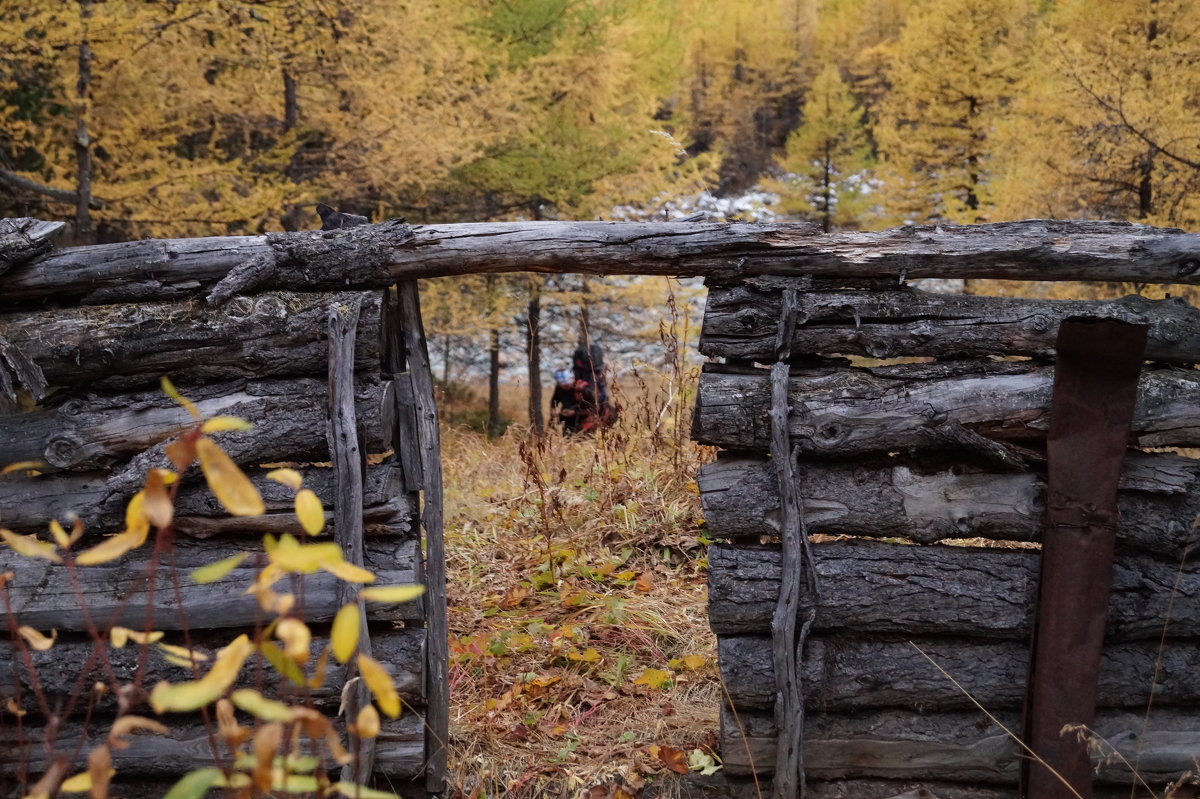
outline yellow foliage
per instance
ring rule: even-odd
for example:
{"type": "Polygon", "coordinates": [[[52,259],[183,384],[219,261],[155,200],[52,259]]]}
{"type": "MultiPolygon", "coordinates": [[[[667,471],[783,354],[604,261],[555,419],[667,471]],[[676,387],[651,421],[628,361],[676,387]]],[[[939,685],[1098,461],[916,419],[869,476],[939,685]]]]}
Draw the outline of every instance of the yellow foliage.
{"type": "Polygon", "coordinates": [[[339,662],[346,663],[354,653],[357,647],[359,639],[361,620],[360,612],[356,604],[349,604],[341,606],[336,614],[331,627],[330,644],[333,653],[339,662]]]}
{"type": "Polygon", "coordinates": [[[210,488],[218,500],[229,513],[236,516],[253,516],[265,513],[265,506],[258,491],[232,459],[211,438],[200,437],[195,444],[201,467],[210,488]]]}
{"type": "Polygon", "coordinates": [[[364,654],[359,653],[356,660],[362,678],[374,696],[377,704],[382,711],[391,718],[397,718],[400,714],[400,703],[398,693],[390,675],[379,662],[364,654]]]}
{"type": "Polygon", "coordinates": [[[151,704],[156,713],[193,711],[215,702],[232,684],[246,659],[256,649],[244,633],[239,636],[219,654],[209,671],[201,679],[177,684],[162,681],[157,684],[149,696],[151,704]]]}

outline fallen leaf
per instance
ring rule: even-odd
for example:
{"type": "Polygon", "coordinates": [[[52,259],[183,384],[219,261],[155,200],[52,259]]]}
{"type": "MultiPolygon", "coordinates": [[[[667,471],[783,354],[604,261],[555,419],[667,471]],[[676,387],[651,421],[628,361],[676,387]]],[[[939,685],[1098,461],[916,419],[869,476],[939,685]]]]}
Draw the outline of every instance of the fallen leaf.
{"type": "Polygon", "coordinates": [[[671,681],[672,676],[670,672],[654,668],[646,668],[639,677],[633,680],[633,685],[645,685],[654,689],[661,689],[671,681]]]}

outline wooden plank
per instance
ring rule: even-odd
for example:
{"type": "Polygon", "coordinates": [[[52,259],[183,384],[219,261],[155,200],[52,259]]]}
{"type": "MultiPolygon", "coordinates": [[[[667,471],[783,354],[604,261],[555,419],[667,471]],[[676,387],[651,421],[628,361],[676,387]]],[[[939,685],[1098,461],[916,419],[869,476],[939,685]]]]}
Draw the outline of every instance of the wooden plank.
{"type": "MultiPolygon", "coordinates": [[[[88,631],[89,621],[103,628],[115,623],[141,630],[146,624],[147,592],[150,570],[151,546],[147,546],[118,560],[98,566],[78,567],[79,595],[66,566],[21,557],[6,547],[0,550],[0,573],[11,570],[15,574],[6,586],[12,611],[19,622],[43,630],[88,631]],[[81,599],[88,612],[80,609],[81,599]]],[[[185,620],[190,629],[242,627],[266,622],[255,598],[244,593],[266,560],[257,541],[224,541],[199,544],[177,540],[172,551],[177,572],[160,563],[154,570],[153,628],[165,630],[180,629],[185,620]],[[187,570],[248,550],[257,552],[219,581],[199,586],[189,580],[187,570]]],[[[375,540],[367,545],[366,565],[376,573],[379,584],[417,583],[418,542],[375,540]]],[[[302,596],[303,609],[298,613],[307,621],[330,621],[338,608],[338,580],[324,571],[294,580],[298,597],[302,596]]],[[[397,605],[368,603],[368,615],[375,620],[416,621],[423,619],[421,600],[397,605]]],[[[290,590],[287,582],[281,582],[277,590],[290,590]]]]}
{"type": "MultiPolygon", "coordinates": [[[[1043,440],[1048,426],[1052,369],[1025,362],[1004,363],[984,362],[913,364],[869,369],[821,368],[795,370],[791,381],[789,431],[804,453],[817,456],[842,457],[915,448],[970,448],[995,458],[998,441],[1037,442],[1043,440]]],[[[692,434],[698,441],[731,449],[765,451],[769,444],[770,388],[766,370],[744,370],[709,363],[700,381],[692,434]]],[[[1133,444],[1143,447],[1200,446],[1200,370],[1159,369],[1143,372],[1133,421],[1133,444]]]]}
{"type": "MultiPolygon", "coordinates": [[[[1030,634],[1038,566],[1037,551],[943,546],[928,547],[857,540],[814,543],[814,560],[822,594],[813,630],[912,635],[958,635],[1000,639],[1024,639],[1030,634]]],[[[1113,597],[1109,608],[1108,641],[1157,639],[1168,617],[1172,636],[1200,638],[1200,564],[1190,562],[1180,569],[1179,564],[1138,554],[1118,558],[1113,571],[1113,597]]],[[[767,633],[779,589],[780,557],[777,547],[709,546],[709,623],[720,634],[767,633]]]]}
{"type": "MultiPolygon", "coordinates": [[[[990,785],[1016,785],[1019,761],[1017,744],[979,711],[929,714],[900,710],[884,709],[852,715],[810,713],[805,735],[805,759],[810,777],[827,780],[848,778],[931,779],[990,785]]],[[[1143,732],[1143,713],[1117,710],[1099,713],[1093,729],[1129,761],[1139,763],[1139,774],[1153,785],[1160,785],[1194,768],[1195,751],[1200,751],[1200,724],[1189,710],[1163,709],[1153,712],[1143,732]]],[[[733,775],[749,774],[751,759],[759,775],[773,772],[774,724],[766,711],[739,710],[736,723],[727,708],[722,712],[721,753],[726,771],[733,775]]],[[[1091,753],[1099,783],[1128,784],[1134,781],[1128,766],[1115,759],[1105,762],[1099,753],[1091,753]]],[[[1018,713],[1002,712],[994,714],[1010,731],[1016,729],[1018,713]]]]}
{"type": "MultiPolygon", "coordinates": [[[[108,482],[115,475],[105,472],[59,472],[29,478],[14,474],[0,481],[0,525],[21,534],[44,534],[49,519],[67,520],[73,512],[83,520],[88,534],[119,532],[123,528],[125,507],[129,497],[108,482]]],[[[175,500],[174,532],[193,538],[253,534],[300,534],[302,530],[295,516],[293,490],[265,477],[269,469],[247,468],[246,472],[265,502],[266,514],[254,517],[231,517],[216,500],[203,478],[197,475],[185,480],[175,500]]],[[[414,508],[400,488],[399,468],[386,462],[368,467],[365,475],[363,521],[367,535],[416,535],[414,508]]],[[[313,466],[299,468],[305,487],[313,490],[328,508],[336,496],[331,469],[313,466]]],[[[332,510],[326,510],[327,529],[336,530],[332,510]]]]}
{"type": "MultiPolygon", "coordinates": [[[[989,641],[935,637],[909,639],[831,635],[809,638],[801,668],[807,707],[811,711],[849,711],[880,707],[901,707],[925,712],[973,708],[972,701],[912,646],[914,642],[946,671],[955,676],[972,697],[990,710],[1019,710],[1024,699],[1030,649],[1026,641],[989,641]]],[[[1105,648],[1099,674],[1098,706],[1144,709],[1153,692],[1154,707],[1200,705],[1200,670],[1194,668],[1198,643],[1193,639],[1167,639],[1163,647],[1155,640],[1110,643],[1105,648]]],[[[775,681],[768,635],[723,635],[717,640],[722,681],[736,707],[769,710],[774,706],[775,681]]]]}
{"type": "MultiPolygon", "coordinates": [[[[1009,297],[934,294],[912,289],[890,291],[804,291],[799,296],[799,321],[789,341],[794,354],[839,354],[883,358],[922,356],[945,358],[1017,355],[1053,359],[1059,324],[1073,315],[1149,324],[1146,358],[1175,364],[1200,362],[1200,311],[1179,297],[1156,301],[1133,295],[1112,301],[1040,300],[1009,297]]],[[[707,356],[768,363],[772,361],[782,288],[763,289],[752,280],[735,286],[710,286],[699,350],[707,356]]]]}
{"type": "MultiPolygon", "coordinates": [[[[110,683],[110,673],[98,655],[94,656],[95,642],[79,634],[65,634],[46,652],[15,653],[9,639],[0,640],[0,703],[12,698],[28,713],[27,724],[40,714],[29,664],[33,665],[39,688],[50,707],[60,714],[83,713],[87,702],[78,702],[73,709],[68,704],[73,693],[82,689],[85,695],[95,682],[110,683]]],[[[424,659],[425,631],[419,628],[378,631],[373,640],[375,655],[392,676],[402,698],[411,705],[424,705],[424,659]]],[[[248,660],[235,687],[270,687],[274,696],[312,702],[315,706],[336,712],[346,680],[340,667],[331,666],[327,680],[320,688],[296,689],[256,654],[248,660]]],[[[140,646],[130,644],[120,649],[103,647],[112,673],[125,684],[141,670],[141,686],[149,690],[161,680],[176,681],[190,678],[190,670],[168,663],[154,646],[143,659],[140,646]]],[[[218,648],[227,644],[234,637],[231,632],[191,632],[192,648],[212,658],[218,648]]],[[[115,712],[117,703],[115,690],[94,697],[96,713],[115,712]]],[[[144,697],[136,694],[128,712],[151,714],[144,697]]],[[[327,637],[315,636],[312,647],[314,658],[328,643],[327,637]]],[[[164,637],[166,643],[184,646],[183,636],[177,633],[164,637]]]]}
{"type": "MultiPolygon", "coordinates": [[[[1044,504],[1045,476],[1036,472],[1004,473],[926,459],[887,457],[873,461],[835,462],[805,461],[798,483],[809,533],[907,539],[920,543],[971,537],[1020,541],[1038,540],[1044,504]]],[[[1122,546],[1177,557],[1195,540],[1192,524],[1200,512],[1200,460],[1165,454],[1132,453],[1126,458],[1118,500],[1121,522],[1117,537],[1122,546]]],[[[769,462],[762,458],[726,456],[701,468],[697,479],[708,535],[714,538],[778,536],[779,494],[769,462]]]]}
{"type": "MultiPolygon", "coordinates": [[[[42,459],[53,468],[98,468],[147,450],[195,422],[186,410],[159,390],[126,394],[73,393],[62,398],[53,409],[0,417],[0,463],[42,459]]],[[[287,380],[234,381],[194,387],[187,393],[205,417],[223,414],[238,416],[256,426],[252,431],[221,435],[222,446],[236,461],[253,464],[286,461],[323,461],[328,457],[325,439],[325,382],[310,377],[287,380]]],[[[357,411],[365,421],[379,418],[384,388],[377,383],[362,380],[356,389],[357,411]]],[[[140,483],[147,465],[135,458],[130,476],[134,483],[140,483]]],[[[369,452],[383,451],[377,433],[364,443],[369,452]]],[[[364,424],[366,430],[378,429],[376,424],[364,424]]],[[[160,456],[151,455],[156,466],[160,456]]]]}
{"type": "Polygon", "coordinates": [[[394,221],[339,230],[205,239],[153,240],[60,250],[33,263],[17,266],[5,275],[1,302],[10,307],[51,301],[86,304],[175,300],[203,293],[233,270],[253,261],[272,264],[269,283],[273,289],[304,290],[381,289],[398,281],[446,275],[509,272],[693,275],[733,278],[763,274],[828,277],[850,282],[865,278],[976,278],[1126,281],[1197,284],[1200,280],[1200,236],[1177,231],[1117,222],[1029,221],[973,226],[912,226],[879,232],[821,233],[815,226],[803,224],[576,222],[479,223],[410,227],[394,221]]]}
{"type": "MultiPolygon", "coordinates": [[[[40,367],[50,385],[61,387],[88,386],[94,389],[125,390],[158,385],[160,376],[168,374],[185,393],[188,386],[234,379],[324,375],[326,361],[325,320],[331,304],[345,302],[357,294],[304,294],[277,292],[237,298],[217,309],[189,303],[157,303],[96,306],[0,315],[0,333],[40,367]]],[[[356,358],[358,370],[378,368],[379,303],[376,297],[365,302],[356,358]]]]}

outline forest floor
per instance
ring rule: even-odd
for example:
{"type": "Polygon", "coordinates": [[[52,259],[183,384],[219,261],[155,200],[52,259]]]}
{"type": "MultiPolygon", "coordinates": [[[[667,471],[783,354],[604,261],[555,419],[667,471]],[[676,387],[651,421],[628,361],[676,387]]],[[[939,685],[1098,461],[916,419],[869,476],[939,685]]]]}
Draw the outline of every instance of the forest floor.
{"type": "Polygon", "coordinates": [[[451,663],[451,774],[455,795],[462,798],[572,796],[636,797],[647,783],[690,772],[711,772],[720,765],[713,752],[721,690],[706,612],[706,543],[695,479],[697,467],[713,456],[688,439],[695,374],[676,369],[666,374],[634,375],[615,393],[624,410],[617,425],[597,435],[568,438],[554,431],[538,439],[517,426],[493,441],[465,428],[446,428],[444,438],[451,663]]]}

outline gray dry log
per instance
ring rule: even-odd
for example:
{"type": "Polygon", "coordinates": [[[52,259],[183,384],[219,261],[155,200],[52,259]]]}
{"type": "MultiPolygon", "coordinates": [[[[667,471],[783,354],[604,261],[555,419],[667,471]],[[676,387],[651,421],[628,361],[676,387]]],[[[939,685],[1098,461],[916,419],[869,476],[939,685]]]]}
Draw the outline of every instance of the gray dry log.
{"type": "MultiPolygon", "coordinates": [[[[913,364],[871,368],[807,368],[794,370],[790,387],[789,431],[804,454],[837,457],[915,448],[978,448],[986,454],[1001,441],[1043,440],[1048,426],[1053,367],[1038,367],[1026,362],[980,362],[913,364]]],[[[770,439],[769,411],[771,391],[767,371],[708,364],[701,376],[693,425],[693,437],[700,442],[737,450],[767,451],[770,439]]],[[[1134,443],[1141,447],[1200,446],[1200,371],[1170,368],[1143,371],[1133,425],[1134,443]]]]}
{"type": "MultiPolygon", "coordinates": [[[[1019,799],[1017,786],[982,786],[975,784],[953,783],[937,780],[856,780],[810,781],[808,791],[810,799],[1019,799]]],[[[1140,786],[1098,786],[1093,789],[1092,799],[1156,799],[1157,794],[1145,790],[1140,786]]],[[[744,795],[746,799],[756,795],[750,792],[744,795]]]]}
{"type": "MultiPolygon", "coordinates": [[[[97,682],[105,683],[111,690],[109,669],[102,665],[92,640],[76,635],[70,639],[60,638],[51,649],[43,652],[28,650],[40,688],[54,712],[63,712],[72,693],[81,689],[86,693],[97,682]]],[[[411,705],[424,704],[424,662],[425,630],[418,628],[385,631],[373,637],[375,656],[390,673],[402,698],[411,705]]],[[[252,687],[289,702],[305,703],[310,700],[318,707],[337,709],[345,682],[342,668],[331,661],[326,682],[319,688],[298,688],[282,677],[257,653],[247,661],[234,687],[252,687]]],[[[160,680],[177,681],[192,678],[191,670],[167,662],[156,647],[151,645],[142,665],[141,646],[128,644],[120,649],[104,647],[113,675],[123,684],[130,684],[142,667],[141,686],[147,694],[160,680]]],[[[0,643],[0,702],[20,698],[19,706],[30,714],[25,722],[40,714],[25,654],[15,653],[8,639],[0,643]]],[[[191,634],[192,648],[212,658],[218,648],[229,643],[234,634],[227,632],[195,632],[191,634]]],[[[97,712],[115,712],[116,706],[115,693],[110,690],[95,698],[97,712]]],[[[329,643],[327,638],[315,637],[312,648],[314,658],[329,643]]],[[[178,646],[185,646],[184,636],[173,632],[162,641],[178,646]]],[[[137,703],[128,711],[150,715],[150,707],[137,703]]],[[[86,694],[73,710],[81,714],[88,704],[86,694]]]]}
{"type": "MultiPolygon", "coordinates": [[[[1076,315],[1150,324],[1146,359],[1177,363],[1200,362],[1200,311],[1180,298],[1156,301],[1133,295],[1109,301],[1040,300],[1005,297],[933,294],[913,289],[893,291],[867,291],[801,292],[799,299],[799,321],[790,340],[793,354],[839,354],[886,358],[920,356],[943,358],[1019,355],[1053,359],[1058,328],[1063,319],[1076,315]]],[[[703,355],[772,363],[782,289],[762,290],[751,284],[710,288],[699,347],[703,355]]]]}
{"type": "MultiPolygon", "coordinates": [[[[814,780],[870,777],[894,779],[933,779],[976,784],[1016,784],[1019,760],[1017,743],[979,711],[923,715],[906,710],[884,709],[851,715],[811,713],[805,731],[805,761],[814,780]]],[[[1093,730],[1131,763],[1137,763],[1138,773],[1151,784],[1161,785],[1194,768],[1195,753],[1200,750],[1200,721],[1188,710],[1156,709],[1143,730],[1143,713],[1109,709],[1098,714],[1093,730]]],[[[761,776],[774,770],[775,731],[770,712],[739,710],[736,721],[726,707],[722,713],[720,748],[725,770],[732,775],[750,774],[750,761],[761,776]]],[[[1091,755],[1098,768],[1097,783],[1128,784],[1134,780],[1128,765],[1114,758],[1102,761],[1102,754],[1111,754],[1113,749],[1100,743],[1101,753],[1091,755]]],[[[1011,731],[1017,728],[1018,714],[1012,711],[993,714],[1011,731]]]]}
{"type": "Polygon", "coordinates": [[[521,272],[719,276],[727,279],[764,274],[828,277],[851,281],[867,278],[986,278],[1200,283],[1200,235],[1125,223],[1030,221],[971,226],[914,226],[879,232],[822,233],[813,225],[722,223],[543,222],[455,224],[412,228],[395,221],[331,231],[204,239],[152,240],[64,250],[12,270],[3,282],[0,303],[27,307],[44,301],[96,304],[174,300],[197,295],[235,269],[256,259],[273,261],[272,288],[296,290],[380,289],[400,280],[473,273],[521,272]]]}
{"type": "MultiPolygon", "coordinates": [[[[176,718],[166,719],[171,735],[140,734],[129,736],[129,749],[112,748],[112,765],[122,776],[147,775],[179,776],[194,769],[214,765],[214,751],[204,727],[192,716],[185,721],[176,718]]],[[[377,742],[378,748],[376,767],[380,773],[398,779],[407,779],[419,774],[424,763],[423,720],[419,713],[407,712],[397,719],[383,719],[377,742]]],[[[0,761],[0,771],[14,772],[23,766],[36,773],[44,770],[48,761],[41,743],[46,731],[36,727],[19,728],[11,724],[0,727],[0,750],[6,754],[0,761]]],[[[85,731],[76,723],[64,724],[54,739],[56,754],[71,756],[80,752],[69,773],[86,769],[86,753],[102,742],[113,720],[105,718],[93,718],[85,731]]],[[[231,760],[229,750],[217,743],[219,757],[231,760]]],[[[327,769],[337,768],[331,759],[326,764],[327,769]]],[[[215,738],[215,724],[212,729],[215,738]]]]}
{"type": "MultiPolygon", "coordinates": [[[[75,568],[79,589],[78,594],[67,565],[21,557],[6,547],[0,550],[0,573],[11,571],[15,574],[6,587],[17,622],[42,630],[89,631],[89,620],[102,629],[114,624],[144,629],[148,610],[153,612],[153,629],[180,630],[185,621],[189,629],[221,629],[266,623],[255,597],[244,594],[265,562],[260,541],[177,542],[168,558],[155,569],[153,605],[149,608],[149,568],[153,544],[106,564],[75,568]],[[190,581],[189,570],[246,551],[254,554],[218,582],[202,585],[190,581]]],[[[418,544],[413,539],[397,543],[386,539],[369,542],[367,549],[367,567],[376,573],[378,585],[418,583],[418,544]]],[[[337,600],[339,580],[323,571],[303,577],[302,585],[299,577],[279,582],[275,590],[295,592],[303,609],[297,614],[312,622],[330,621],[340,605],[337,600]]],[[[381,621],[420,621],[423,617],[421,600],[401,604],[367,603],[369,617],[381,621]]]]}
{"type": "MultiPolygon", "coordinates": [[[[41,459],[56,469],[104,467],[142,452],[175,435],[195,422],[185,409],[159,390],[124,394],[74,393],[53,409],[0,417],[0,463],[41,459]]],[[[325,435],[325,381],[310,377],[290,380],[235,381],[192,387],[187,393],[205,417],[224,414],[237,416],[255,425],[252,431],[222,434],[219,441],[229,454],[240,463],[266,463],[286,461],[325,461],[328,457],[325,435]]],[[[383,386],[365,380],[356,387],[358,410],[367,438],[365,446],[368,452],[382,452],[383,446],[377,421],[382,410],[383,386]]],[[[133,464],[138,482],[144,473],[141,460],[133,464]]]]}
{"type": "MultiPolygon", "coordinates": [[[[191,303],[160,303],[85,307],[0,315],[0,335],[40,366],[48,383],[58,387],[88,386],[120,391],[157,385],[160,377],[168,374],[178,387],[233,379],[323,375],[326,363],[325,319],[330,305],[362,294],[300,294],[281,292],[238,298],[216,310],[191,303]]],[[[367,370],[378,366],[379,299],[366,297],[356,350],[356,369],[367,370]]]]}
{"type": "MultiPolygon", "coordinates": [[[[872,464],[805,461],[798,484],[809,533],[880,538],[899,537],[922,543],[958,538],[979,537],[1001,540],[1031,541],[1040,539],[1045,476],[1031,472],[1017,474],[973,471],[897,458],[884,458],[872,464]]],[[[1176,557],[1199,538],[1193,521],[1200,515],[1200,461],[1169,454],[1132,453],[1126,457],[1119,496],[1120,522],[1117,539],[1121,545],[1176,557]]],[[[779,494],[769,460],[729,455],[702,467],[697,478],[708,532],[713,538],[779,536],[779,494]]]]}
{"type": "MultiPolygon", "coordinates": [[[[972,698],[990,710],[1019,710],[1024,700],[1029,656],[1028,642],[974,640],[931,637],[908,640],[896,638],[862,638],[836,635],[809,639],[801,667],[808,711],[844,712],[879,707],[900,707],[924,712],[973,708],[972,698]],[[913,647],[914,643],[963,686],[969,698],[913,647]]],[[[1195,639],[1168,639],[1160,652],[1159,639],[1112,644],[1105,647],[1098,685],[1098,706],[1145,709],[1153,685],[1154,707],[1200,705],[1200,669],[1194,668],[1200,645],[1195,639]]],[[[737,708],[773,708],[775,679],[768,636],[720,636],[718,650],[722,681],[737,708]]]]}
{"type": "MultiPolygon", "coordinates": [[[[875,635],[955,635],[1002,639],[1024,639],[1030,633],[1038,569],[1038,551],[946,546],[913,546],[870,541],[845,540],[815,544],[813,559],[822,590],[813,631],[868,633],[875,635]]],[[[1200,564],[1189,562],[1184,566],[1146,556],[1132,555],[1118,558],[1114,566],[1112,601],[1109,608],[1108,633],[1110,641],[1158,638],[1168,617],[1171,636],[1200,638],[1200,564]]],[[[712,629],[719,634],[767,633],[779,590],[780,558],[778,547],[731,547],[714,545],[709,548],[709,618],[712,629]]]]}
{"type": "Polygon", "coordinates": [[[11,268],[49,252],[53,239],[65,228],[65,223],[45,221],[29,218],[0,218],[0,276],[11,268]]]}
{"type": "MultiPolygon", "coordinates": [[[[108,472],[61,472],[29,478],[13,474],[0,481],[0,525],[21,534],[44,534],[50,518],[66,522],[73,513],[82,519],[89,534],[118,532],[123,528],[125,507],[129,497],[108,486],[108,472]]],[[[293,490],[265,477],[268,469],[250,468],[245,471],[265,501],[266,513],[255,517],[232,517],[221,507],[202,478],[196,475],[185,480],[176,499],[174,524],[175,532],[193,538],[246,534],[299,534],[303,531],[295,517],[293,490]]],[[[401,490],[401,477],[397,467],[388,462],[367,467],[365,482],[363,520],[367,535],[388,535],[415,536],[414,508],[401,490]]],[[[331,469],[312,466],[300,468],[305,488],[313,490],[326,506],[327,530],[333,529],[333,513],[329,508],[335,496],[331,469]]]]}

